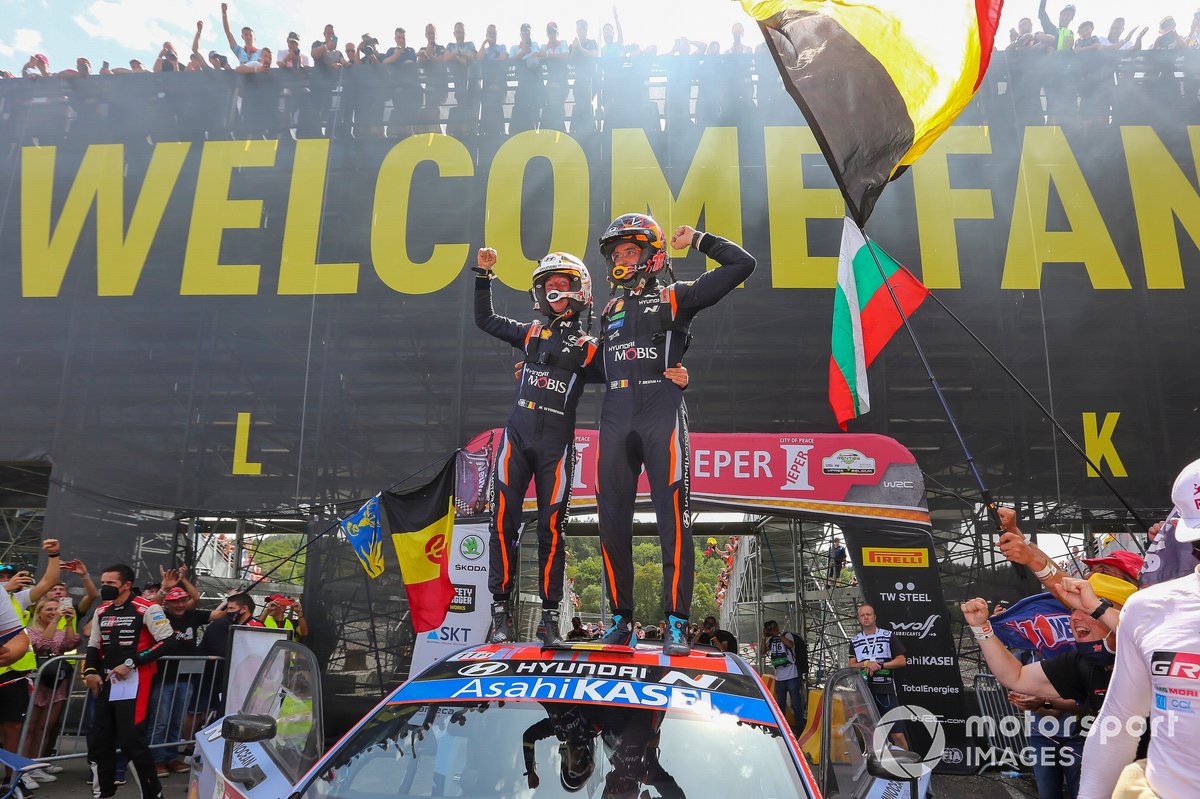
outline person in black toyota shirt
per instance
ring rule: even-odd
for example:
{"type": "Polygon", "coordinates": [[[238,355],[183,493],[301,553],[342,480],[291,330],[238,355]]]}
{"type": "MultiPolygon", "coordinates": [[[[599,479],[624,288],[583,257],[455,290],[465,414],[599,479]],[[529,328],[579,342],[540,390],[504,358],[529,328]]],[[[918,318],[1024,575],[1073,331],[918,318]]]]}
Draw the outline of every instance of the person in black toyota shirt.
{"type": "Polygon", "coordinates": [[[143,798],[161,797],[161,788],[143,732],[152,680],[156,670],[155,660],[168,653],[173,631],[162,606],[132,595],[134,572],[127,564],[117,564],[102,570],[100,594],[102,602],[95,613],[87,648],[82,678],[95,698],[94,720],[88,742],[88,758],[96,764],[101,799],[116,796],[116,750],[118,743],[123,752],[136,766],[143,798]]]}

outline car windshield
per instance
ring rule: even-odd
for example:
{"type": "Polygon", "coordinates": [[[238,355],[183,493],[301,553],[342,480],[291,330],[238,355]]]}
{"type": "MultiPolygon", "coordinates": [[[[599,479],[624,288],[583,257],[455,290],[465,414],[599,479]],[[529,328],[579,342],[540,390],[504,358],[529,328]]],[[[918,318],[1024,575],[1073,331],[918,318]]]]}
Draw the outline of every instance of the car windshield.
{"type": "Polygon", "coordinates": [[[344,742],[301,794],[304,799],[381,799],[385,797],[569,797],[577,794],[592,797],[734,797],[748,795],[767,798],[808,796],[779,728],[710,709],[703,713],[575,702],[498,700],[477,702],[396,702],[385,705],[367,723],[344,742]]]}

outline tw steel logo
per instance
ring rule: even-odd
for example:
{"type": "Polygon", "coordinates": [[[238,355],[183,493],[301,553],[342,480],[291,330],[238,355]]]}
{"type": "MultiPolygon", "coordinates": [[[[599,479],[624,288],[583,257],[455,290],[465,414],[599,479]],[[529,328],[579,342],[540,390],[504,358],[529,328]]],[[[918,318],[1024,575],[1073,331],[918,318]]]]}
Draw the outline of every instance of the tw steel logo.
{"type": "Polygon", "coordinates": [[[1157,651],[1152,655],[1151,670],[1152,675],[1200,681],[1200,654],[1184,652],[1173,652],[1157,651]]]}
{"type": "Polygon", "coordinates": [[[815,489],[809,482],[809,452],[813,449],[813,445],[789,444],[780,444],[785,454],[785,484],[781,485],[780,490],[799,491],[811,491],[815,489]]]}
{"type": "Polygon", "coordinates": [[[540,389],[562,394],[567,393],[567,384],[563,381],[551,378],[547,375],[543,374],[530,373],[527,377],[527,383],[531,386],[540,389]]]}
{"type": "Polygon", "coordinates": [[[898,548],[864,547],[863,552],[863,565],[870,567],[927,567],[929,563],[927,550],[920,548],[898,548]]]}

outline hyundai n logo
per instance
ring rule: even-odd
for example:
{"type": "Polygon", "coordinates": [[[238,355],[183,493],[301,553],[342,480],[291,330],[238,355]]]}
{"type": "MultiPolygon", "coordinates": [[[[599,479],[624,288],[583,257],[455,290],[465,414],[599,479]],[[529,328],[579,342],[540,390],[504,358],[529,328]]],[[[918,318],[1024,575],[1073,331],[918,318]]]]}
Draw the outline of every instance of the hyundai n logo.
{"type": "Polygon", "coordinates": [[[507,672],[508,668],[508,664],[501,662],[481,662],[468,665],[459,669],[458,673],[463,676],[472,677],[488,677],[507,672]]]}

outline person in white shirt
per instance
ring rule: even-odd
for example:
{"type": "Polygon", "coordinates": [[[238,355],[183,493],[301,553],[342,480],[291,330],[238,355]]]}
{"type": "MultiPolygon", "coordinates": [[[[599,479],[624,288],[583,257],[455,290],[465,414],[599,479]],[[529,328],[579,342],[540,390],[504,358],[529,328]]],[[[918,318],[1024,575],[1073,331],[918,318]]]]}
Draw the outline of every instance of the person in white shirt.
{"type": "MultiPolygon", "coordinates": [[[[1191,799],[1200,794],[1200,778],[1193,763],[1195,741],[1200,740],[1200,602],[1200,567],[1186,576],[1143,589],[1132,597],[1124,608],[1117,633],[1116,662],[1104,704],[1085,745],[1079,799],[1108,799],[1112,797],[1158,797],[1162,799],[1191,799]],[[1141,720],[1148,715],[1151,735],[1147,759],[1134,761],[1136,747],[1143,728],[1141,720]]],[[[1195,460],[1179,474],[1171,492],[1179,518],[1176,524],[1176,539],[1194,542],[1193,554],[1200,558],[1200,460],[1195,460]]]]}

